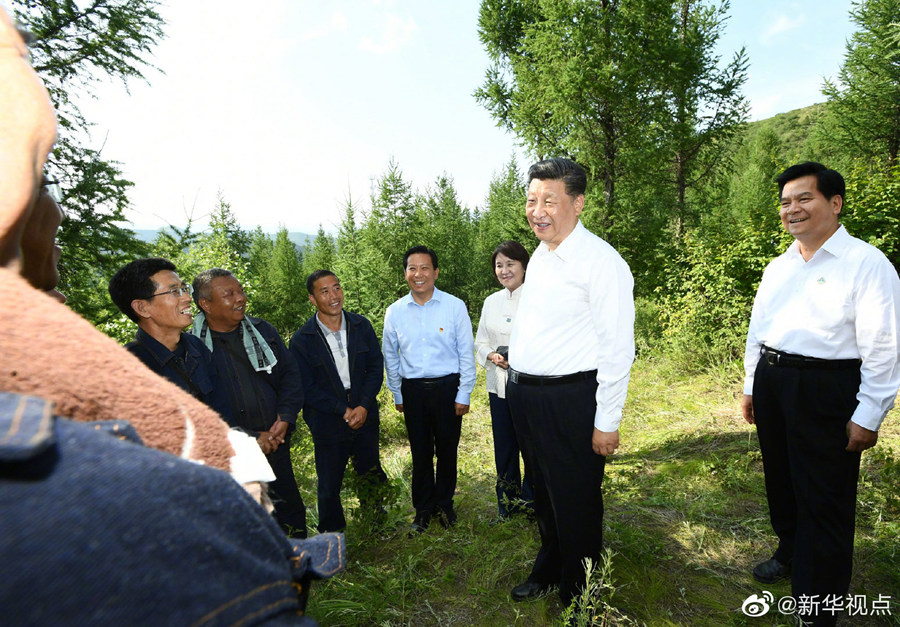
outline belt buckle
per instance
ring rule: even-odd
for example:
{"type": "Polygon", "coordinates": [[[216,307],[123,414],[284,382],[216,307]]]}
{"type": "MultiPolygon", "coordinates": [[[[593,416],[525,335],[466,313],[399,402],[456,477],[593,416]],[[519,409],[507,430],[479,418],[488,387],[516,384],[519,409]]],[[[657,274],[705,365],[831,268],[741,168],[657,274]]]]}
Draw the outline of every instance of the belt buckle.
{"type": "Polygon", "coordinates": [[[509,378],[514,384],[518,384],[519,382],[519,375],[518,371],[516,371],[510,368],[509,371],[509,378]]]}

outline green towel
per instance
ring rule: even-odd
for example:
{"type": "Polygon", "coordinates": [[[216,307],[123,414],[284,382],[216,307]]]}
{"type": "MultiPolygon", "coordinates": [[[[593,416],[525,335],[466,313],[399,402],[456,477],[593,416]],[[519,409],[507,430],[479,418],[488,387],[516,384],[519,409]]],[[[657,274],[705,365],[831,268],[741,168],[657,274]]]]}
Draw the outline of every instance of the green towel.
{"type": "MultiPolygon", "coordinates": [[[[243,344],[251,364],[257,372],[265,370],[268,374],[272,374],[272,369],[277,363],[277,359],[266,341],[253,324],[246,317],[242,319],[240,326],[243,344]]],[[[213,352],[213,346],[212,337],[208,330],[205,313],[201,312],[195,316],[192,329],[192,333],[203,341],[209,350],[213,352]]]]}

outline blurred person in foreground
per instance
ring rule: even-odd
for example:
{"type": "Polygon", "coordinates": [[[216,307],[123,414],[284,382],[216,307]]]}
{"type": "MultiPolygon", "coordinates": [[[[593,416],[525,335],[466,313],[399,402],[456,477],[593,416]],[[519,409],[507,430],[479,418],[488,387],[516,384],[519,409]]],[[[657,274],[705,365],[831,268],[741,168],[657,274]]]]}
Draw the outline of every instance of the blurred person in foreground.
{"type": "Polygon", "coordinates": [[[43,167],[55,136],[55,118],[46,92],[27,62],[27,48],[5,12],[0,8],[0,290],[5,295],[0,307],[0,512],[0,560],[7,575],[0,589],[0,615],[8,625],[89,624],[95,625],[226,624],[316,624],[302,615],[309,578],[332,575],[340,566],[344,546],[341,536],[325,536],[310,545],[291,545],[264,510],[237,484],[249,474],[238,466],[225,424],[209,408],[149,371],[130,354],[48,294],[46,285],[31,286],[19,273],[31,263],[54,254],[50,248],[32,252],[23,242],[41,184],[43,167]]]}
{"type": "Polygon", "coordinates": [[[290,339],[290,349],[300,369],[304,387],[303,417],[313,437],[317,480],[318,531],[342,531],[347,526],[340,496],[347,463],[352,459],[357,478],[357,492],[363,513],[375,527],[384,521],[385,513],[381,506],[381,492],[387,479],[379,460],[379,406],[377,398],[384,376],[381,348],[371,323],[364,316],[343,310],[344,294],[338,277],[330,270],[316,270],[305,280],[310,300],[317,311],[290,339]]]}
{"type": "Polygon", "coordinates": [[[45,292],[52,297],[62,303],[66,303],[66,297],[56,289],[60,279],[57,266],[62,250],[56,242],[56,235],[65,215],[59,203],[62,199],[59,183],[45,174],[42,179],[36,200],[32,206],[31,214],[23,230],[21,242],[23,261],[22,276],[34,287],[45,292]]]}
{"type": "Polygon", "coordinates": [[[896,270],[878,249],[850,235],[838,220],[845,205],[844,177],[819,163],[807,162],[788,167],[778,178],[783,226],[795,239],[786,251],[767,265],[755,298],[746,342],[743,418],[756,426],[762,454],[771,524],[780,542],[772,557],[752,570],[755,579],[766,584],[791,576],[793,597],[817,600],[800,608],[801,619],[816,625],[834,625],[839,612],[824,610],[825,604],[844,601],[851,580],[857,487],[861,452],[875,445],[881,423],[894,404],[900,382],[900,285],[896,270]]]}
{"type": "Polygon", "coordinates": [[[247,299],[241,284],[230,271],[219,268],[212,268],[199,273],[193,280],[194,299],[201,310],[194,319],[193,333],[212,353],[219,384],[225,391],[228,423],[253,435],[276,475],[269,487],[278,521],[287,534],[299,538],[307,537],[306,508],[298,489],[290,456],[290,441],[295,428],[297,416],[304,402],[303,385],[297,364],[274,327],[262,319],[245,316],[247,299]]]}
{"type": "Polygon", "coordinates": [[[491,266],[498,281],[505,288],[492,294],[485,299],[475,339],[476,359],[486,369],[486,386],[488,393],[497,476],[496,489],[499,516],[498,521],[507,520],[511,514],[523,511],[533,514],[533,491],[529,466],[525,465],[524,480],[520,471],[518,442],[506,397],[509,339],[518,306],[529,258],[527,251],[518,241],[506,241],[498,245],[491,257],[491,266]]]}
{"type": "Polygon", "coordinates": [[[529,182],[525,211],[530,226],[541,243],[531,257],[510,339],[507,399],[527,464],[531,466],[541,546],[527,580],[510,591],[513,600],[520,601],[540,595],[557,585],[562,603],[568,606],[585,585],[585,558],[600,564],[604,513],[602,489],[606,458],[619,448],[619,429],[634,353],[634,324],[633,279],[625,260],[606,242],[586,229],[578,218],[585,206],[586,172],[569,159],[556,158],[537,162],[528,171],[529,182]]]}

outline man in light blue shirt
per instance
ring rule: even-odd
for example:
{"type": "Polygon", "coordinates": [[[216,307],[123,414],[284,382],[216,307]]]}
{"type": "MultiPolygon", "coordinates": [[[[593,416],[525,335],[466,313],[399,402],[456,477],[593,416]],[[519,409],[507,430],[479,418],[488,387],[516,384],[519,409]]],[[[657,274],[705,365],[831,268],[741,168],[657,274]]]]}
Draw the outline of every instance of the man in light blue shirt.
{"type": "Polygon", "coordinates": [[[392,392],[397,410],[404,414],[413,459],[412,480],[412,499],[416,512],[411,533],[424,533],[434,514],[445,528],[456,522],[453,500],[457,478],[457,454],[463,415],[469,411],[470,396],[476,380],[473,332],[465,305],[460,299],[436,289],[435,284],[439,272],[436,252],[424,246],[414,246],[404,254],[403,264],[410,293],[392,304],[386,311],[383,333],[383,349],[388,388],[392,392]]]}

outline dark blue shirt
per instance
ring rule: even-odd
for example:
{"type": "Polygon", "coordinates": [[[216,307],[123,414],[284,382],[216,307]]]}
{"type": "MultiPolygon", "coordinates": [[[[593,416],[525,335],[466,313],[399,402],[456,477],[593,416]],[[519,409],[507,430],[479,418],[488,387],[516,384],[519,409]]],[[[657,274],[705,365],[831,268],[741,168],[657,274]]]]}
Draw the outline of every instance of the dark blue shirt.
{"type": "Polygon", "coordinates": [[[177,385],[215,410],[227,420],[231,416],[225,392],[221,387],[212,354],[201,341],[193,335],[182,333],[175,351],[171,351],[164,345],[142,329],[138,329],[134,340],[124,347],[134,355],[153,371],[177,385]]]}
{"type": "Polygon", "coordinates": [[[384,362],[380,345],[370,322],[364,316],[344,311],[346,324],[348,361],[351,383],[349,398],[338,373],[330,348],[318,327],[315,313],[290,339],[290,350],[299,366],[304,386],[305,398],[303,416],[314,438],[352,437],[353,430],[342,419],[347,407],[364,406],[368,412],[365,427],[377,429],[379,418],[377,396],[382,386],[384,374],[384,362]]]}
{"type": "Polygon", "coordinates": [[[271,373],[254,370],[240,340],[240,328],[231,333],[212,333],[213,343],[212,359],[225,390],[230,410],[229,424],[256,432],[268,430],[278,418],[293,425],[304,402],[303,385],[297,364],[275,328],[264,320],[247,316],[248,320],[253,324],[267,342],[278,361],[271,373]]]}

